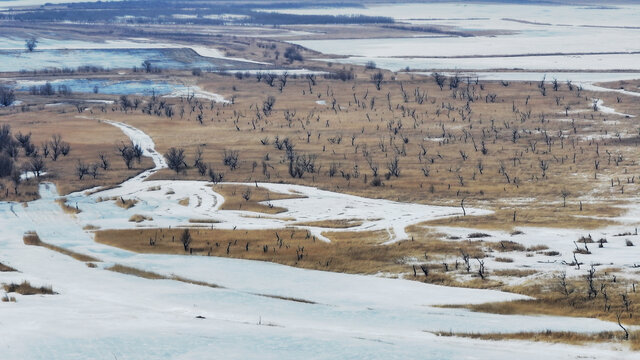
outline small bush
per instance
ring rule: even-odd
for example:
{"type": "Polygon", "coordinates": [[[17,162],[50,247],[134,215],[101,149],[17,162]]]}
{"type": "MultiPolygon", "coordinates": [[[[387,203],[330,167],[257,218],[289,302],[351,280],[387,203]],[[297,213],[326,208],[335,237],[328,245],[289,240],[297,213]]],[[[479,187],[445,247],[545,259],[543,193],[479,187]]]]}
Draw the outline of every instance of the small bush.
{"type": "Polygon", "coordinates": [[[624,241],[626,242],[626,246],[634,246],[633,242],[631,240],[627,239],[624,241]]]}
{"type": "Polygon", "coordinates": [[[468,234],[467,238],[480,238],[491,237],[491,235],[485,233],[475,232],[477,233],[472,233],[468,234]]]}
{"type": "Polygon", "coordinates": [[[4,106],[8,106],[12,104],[15,100],[15,96],[13,90],[8,88],[4,86],[0,86],[0,105],[4,106]]]}
{"type": "Polygon", "coordinates": [[[22,295],[48,294],[55,294],[51,286],[47,286],[35,287],[31,285],[28,281],[23,281],[22,283],[18,284],[13,283],[9,284],[4,284],[3,286],[4,290],[8,293],[16,292],[22,295]]]}
{"type": "Polygon", "coordinates": [[[1,298],[2,303],[3,302],[16,302],[16,301],[15,297],[11,296],[11,297],[6,294],[1,298]]]}
{"type": "Polygon", "coordinates": [[[577,242],[582,243],[594,243],[594,241],[591,236],[590,234],[589,236],[585,237],[586,236],[582,236],[577,242]]]}
{"type": "Polygon", "coordinates": [[[303,61],[303,58],[301,54],[297,48],[293,46],[289,47],[285,50],[284,57],[289,60],[289,62],[299,61],[303,61]]]}
{"type": "Polygon", "coordinates": [[[145,221],[149,221],[154,220],[150,217],[144,216],[145,215],[136,214],[134,215],[132,215],[129,220],[130,222],[134,222],[139,223],[145,221]]]}

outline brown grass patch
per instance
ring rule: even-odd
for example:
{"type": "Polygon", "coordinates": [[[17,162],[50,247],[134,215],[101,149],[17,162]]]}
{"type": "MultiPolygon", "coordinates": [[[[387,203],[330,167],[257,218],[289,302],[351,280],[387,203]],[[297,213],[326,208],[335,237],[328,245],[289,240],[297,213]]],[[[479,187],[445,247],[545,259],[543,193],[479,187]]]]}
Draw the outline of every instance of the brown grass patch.
{"type": "Polygon", "coordinates": [[[211,219],[189,219],[189,223],[200,224],[213,224],[220,223],[220,221],[219,220],[211,219]]]}
{"type": "Polygon", "coordinates": [[[213,288],[221,288],[220,286],[206,282],[188,279],[174,275],[168,276],[163,275],[153,272],[143,270],[119,264],[115,264],[105,269],[106,270],[139,277],[152,280],[171,280],[178,281],[195,285],[208,287],[213,288]]]}
{"type": "Polygon", "coordinates": [[[13,283],[7,284],[3,284],[3,289],[4,287],[5,292],[10,293],[14,292],[18,293],[22,295],[30,295],[43,294],[48,295],[57,294],[53,291],[51,286],[47,286],[35,287],[33,286],[26,280],[19,284],[13,283]]]}
{"type": "Polygon", "coordinates": [[[318,303],[312,301],[298,298],[288,297],[276,295],[262,294],[254,294],[256,295],[266,297],[283,300],[303,303],[310,304],[316,304],[318,303]]]}
{"type": "Polygon", "coordinates": [[[502,290],[531,296],[535,299],[468,305],[448,305],[444,307],[461,308],[466,308],[473,311],[510,315],[522,314],[529,315],[542,315],[596,318],[613,322],[617,322],[616,313],[621,315],[620,321],[624,324],[631,325],[640,325],[640,319],[634,315],[640,311],[640,294],[629,291],[631,284],[618,278],[615,283],[609,276],[596,277],[594,281],[598,284],[595,296],[589,296],[586,279],[567,279],[567,287],[569,294],[564,294],[558,279],[546,280],[519,286],[504,286],[502,290]],[[629,301],[628,310],[621,301],[623,293],[629,301]],[[606,289],[607,297],[603,296],[602,289],[606,289]],[[600,284],[604,284],[605,288],[601,288],[600,284]]]}
{"type": "Polygon", "coordinates": [[[13,268],[8,266],[1,263],[0,264],[0,272],[13,272],[17,271],[17,270],[13,268]]]}
{"type": "Polygon", "coordinates": [[[100,227],[90,224],[88,224],[83,227],[83,230],[87,231],[98,230],[100,227]]]}
{"type": "Polygon", "coordinates": [[[359,219],[343,219],[339,220],[323,220],[319,221],[299,222],[293,225],[300,226],[304,226],[326,228],[345,229],[362,225],[363,221],[359,219]]]}
{"type": "Polygon", "coordinates": [[[134,222],[139,223],[145,221],[150,221],[154,219],[152,218],[144,215],[138,214],[133,214],[129,219],[130,222],[134,222]]]}
{"type": "MultiPolygon", "coordinates": [[[[184,229],[172,229],[149,229],[103,230],[95,232],[95,240],[100,243],[142,253],[187,254],[206,256],[215,256],[267,261],[298,267],[339,272],[369,274],[383,273],[400,274],[411,274],[414,268],[409,263],[424,260],[425,251],[430,257],[445,256],[459,256],[461,249],[473,256],[484,257],[479,241],[466,241],[455,242],[438,240],[438,234],[430,233],[410,241],[404,241],[382,246],[381,243],[388,240],[387,231],[365,232],[338,231],[323,233],[332,241],[329,243],[319,240],[305,230],[284,229],[272,230],[229,230],[202,228],[190,228],[192,240],[188,251],[185,251],[180,239],[184,229]]],[[[496,284],[485,281],[471,282],[460,286],[496,286],[496,284]]],[[[433,278],[426,281],[435,282],[438,271],[432,271],[433,278]]],[[[424,281],[424,276],[419,272],[414,279],[424,281]]],[[[449,267],[454,270],[454,263],[449,267]]]]}
{"type": "Polygon", "coordinates": [[[534,270],[512,269],[499,269],[491,271],[491,275],[492,274],[496,276],[513,277],[527,277],[533,275],[537,273],[538,272],[534,270]]]}
{"type": "Polygon", "coordinates": [[[14,296],[10,296],[7,294],[6,294],[0,298],[0,301],[5,302],[16,302],[16,300],[14,296]]]}
{"type": "Polygon", "coordinates": [[[559,343],[578,345],[591,344],[589,343],[618,342],[624,342],[624,332],[620,331],[609,331],[593,333],[561,332],[548,330],[541,332],[529,332],[507,333],[461,333],[441,332],[435,333],[440,336],[451,336],[493,341],[506,340],[521,340],[538,342],[559,343]]]}
{"type": "Polygon", "coordinates": [[[62,209],[66,214],[70,214],[73,215],[78,214],[82,211],[76,207],[68,205],[66,202],[67,201],[66,197],[61,197],[55,200],[55,201],[62,209]]]}
{"type": "Polygon", "coordinates": [[[124,209],[129,209],[135,206],[139,201],[135,199],[124,199],[121,197],[117,198],[113,198],[110,200],[114,200],[116,205],[124,209]]]}
{"type": "Polygon", "coordinates": [[[613,217],[621,215],[623,212],[620,208],[611,206],[599,205],[592,208],[588,211],[581,212],[564,208],[518,208],[516,215],[516,222],[513,221],[513,210],[494,209],[494,214],[479,216],[459,216],[428,221],[420,224],[426,226],[446,226],[470,228],[474,229],[497,230],[512,232],[515,227],[529,226],[534,227],[567,228],[572,228],[590,230],[596,229],[617,224],[615,221],[605,219],[589,217],[580,217],[589,215],[598,216],[608,216],[613,217]]]}
{"type": "Polygon", "coordinates": [[[179,200],[178,203],[180,205],[184,206],[188,206],[190,202],[190,201],[189,197],[185,197],[185,198],[179,200]]]}
{"type": "Polygon", "coordinates": [[[275,200],[302,198],[305,196],[284,194],[273,192],[261,187],[251,186],[224,184],[226,185],[215,185],[213,189],[224,197],[224,201],[220,209],[223,210],[241,210],[257,212],[269,214],[277,214],[287,211],[287,209],[273,205],[270,201],[275,200]],[[265,201],[266,204],[260,203],[265,201]]]}
{"type": "Polygon", "coordinates": [[[25,245],[40,246],[48,249],[71,257],[79,261],[86,262],[100,262],[100,260],[96,258],[86,255],[82,254],[54,245],[46,243],[41,240],[36,232],[26,232],[23,236],[23,241],[25,245]]]}

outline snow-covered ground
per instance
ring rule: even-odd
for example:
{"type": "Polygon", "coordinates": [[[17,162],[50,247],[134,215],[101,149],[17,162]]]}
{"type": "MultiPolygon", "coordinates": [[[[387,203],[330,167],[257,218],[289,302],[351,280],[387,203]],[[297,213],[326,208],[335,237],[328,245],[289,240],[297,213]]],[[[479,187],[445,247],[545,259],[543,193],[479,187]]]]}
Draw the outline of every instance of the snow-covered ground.
{"type": "MultiPolygon", "coordinates": [[[[88,221],[102,221],[101,225],[120,225],[118,210],[104,207],[100,213],[89,205],[93,197],[82,197],[80,193],[69,196],[70,202],[77,200],[83,212],[76,217],[65,214],[55,202],[57,195],[54,185],[44,184],[40,187],[41,198],[26,205],[6,202],[0,204],[0,261],[19,270],[15,273],[2,273],[1,282],[28,280],[35,285],[51,285],[58,294],[47,296],[16,296],[17,302],[0,304],[0,344],[3,359],[203,359],[213,354],[226,359],[368,358],[373,359],[406,358],[418,354],[425,359],[460,358],[539,359],[540,345],[524,342],[488,342],[434,336],[432,331],[475,332],[506,332],[556,330],[569,331],[592,331],[615,330],[617,325],[592,319],[539,316],[510,316],[476,313],[464,310],[435,308],[430,305],[506,301],[523,298],[519,295],[483,290],[441,287],[412,281],[307,270],[263,262],[211,257],[137,254],[96,243],[83,227],[88,221]],[[211,288],[170,280],[149,280],[103,270],[114,263],[215,284],[223,288],[211,288]],[[47,249],[23,244],[22,236],[25,231],[36,231],[43,241],[101,259],[96,268],[91,268],[77,260],[47,249]],[[297,298],[308,302],[293,301],[269,296],[297,298]]],[[[150,174],[166,166],[163,157],[155,151],[152,139],[139,130],[124,124],[111,122],[144,149],[144,155],[152,158],[157,166],[121,184],[121,188],[104,191],[102,195],[131,193],[146,198],[146,208],[156,217],[169,210],[165,196],[145,196],[138,190],[142,186],[153,186],[155,182],[142,182],[150,174]]],[[[591,356],[600,359],[632,359],[634,354],[606,347],[580,347],[545,344],[548,359],[573,359],[591,356]]],[[[167,182],[160,185],[211,197],[200,204],[215,216],[223,212],[214,210],[222,199],[199,182],[167,182]]],[[[311,196],[329,196],[339,202],[342,195],[295,187],[311,196]]],[[[375,201],[347,197],[352,207],[375,206],[375,201]]],[[[166,224],[187,214],[175,212],[166,216],[166,224]]],[[[314,205],[315,210],[326,208],[325,213],[330,214],[334,205],[314,205]]],[[[439,216],[438,209],[434,208],[420,216],[439,216]]],[[[427,208],[405,207],[401,211],[416,212],[427,208]]],[[[272,189],[288,191],[291,187],[283,184],[272,189]]],[[[296,202],[287,201],[286,206],[296,209],[296,202]]],[[[380,201],[387,207],[396,205],[380,201]]]]}
{"type": "Polygon", "coordinates": [[[593,70],[605,72],[613,70],[639,70],[640,59],[638,38],[640,31],[637,20],[640,15],[640,6],[633,4],[607,6],[495,4],[479,3],[436,3],[389,4],[373,5],[361,8],[331,8],[287,9],[276,11],[297,14],[312,14],[389,16],[406,25],[439,27],[445,30],[477,34],[473,37],[463,37],[444,34],[405,37],[401,38],[296,40],[291,42],[325,53],[350,57],[331,61],[362,64],[373,61],[380,67],[396,71],[407,67],[415,69],[450,69],[471,70],[508,69],[549,71],[558,70],[593,70]]]}

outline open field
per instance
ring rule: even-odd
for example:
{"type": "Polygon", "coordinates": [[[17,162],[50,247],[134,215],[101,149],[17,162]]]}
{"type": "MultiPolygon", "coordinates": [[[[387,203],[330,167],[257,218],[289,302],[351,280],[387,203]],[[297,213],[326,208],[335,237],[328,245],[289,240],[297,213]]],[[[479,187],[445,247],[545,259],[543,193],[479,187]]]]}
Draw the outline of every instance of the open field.
{"type": "Polygon", "coordinates": [[[9,359],[66,359],[72,353],[87,358],[202,359],[214,352],[224,358],[359,358],[376,359],[407,358],[419,353],[426,359],[538,359],[543,345],[550,359],[634,359],[639,349],[640,201],[640,87],[635,4],[584,5],[417,3],[397,4],[320,2],[316,8],[305,3],[204,1],[191,3],[136,1],[54,5],[0,11],[0,229],[0,326],[12,329],[0,339],[9,359]],[[38,338],[36,347],[24,338],[38,338]]]}

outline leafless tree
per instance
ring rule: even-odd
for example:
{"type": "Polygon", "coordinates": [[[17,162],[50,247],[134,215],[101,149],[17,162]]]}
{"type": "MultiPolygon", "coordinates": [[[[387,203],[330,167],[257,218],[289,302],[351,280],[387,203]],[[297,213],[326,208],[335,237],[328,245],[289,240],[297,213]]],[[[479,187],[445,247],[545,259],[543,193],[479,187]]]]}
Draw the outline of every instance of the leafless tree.
{"type": "MultiPolygon", "coordinates": [[[[70,149],[69,144],[63,141],[61,135],[55,134],[49,142],[48,147],[51,151],[51,158],[54,162],[58,159],[61,154],[65,156],[65,152],[67,155],[70,149]]],[[[44,152],[44,145],[43,150],[44,152]]]]}
{"type": "Polygon", "coordinates": [[[224,177],[224,173],[218,172],[217,173],[211,165],[209,165],[208,174],[209,177],[212,183],[216,184],[220,182],[221,182],[224,177]]]}
{"type": "Polygon", "coordinates": [[[275,97],[271,96],[269,96],[263,103],[263,105],[262,110],[265,115],[266,116],[270,116],[276,101],[275,97]]]}
{"type": "Polygon", "coordinates": [[[110,166],[110,162],[106,155],[103,153],[99,153],[100,165],[100,167],[104,170],[108,170],[109,166],[110,166]]]}
{"type": "Polygon", "coordinates": [[[131,169],[133,161],[136,157],[134,152],[133,147],[126,144],[123,144],[117,147],[117,148],[127,168],[127,169],[131,169]]]}
{"type": "Polygon", "coordinates": [[[25,40],[25,48],[30,52],[34,51],[37,46],[38,40],[34,37],[28,38],[30,39],[25,40]]]}
{"type": "Polygon", "coordinates": [[[372,81],[373,81],[375,85],[377,90],[381,90],[381,84],[384,79],[384,74],[380,71],[379,71],[370,76],[372,81]]]}
{"type": "Polygon", "coordinates": [[[400,173],[399,160],[397,156],[387,163],[387,168],[389,171],[387,178],[388,177],[392,176],[399,177],[400,173]]]}
{"type": "Polygon", "coordinates": [[[232,150],[226,150],[225,148],[224,152],[223,161],[224,165],[228,166],[232,171],[236,169],[239,165],[238,156],[239,158],[238,151],[232,150]]]}
{"type": "Polygon", "coordinates": [[[184,250],[186,253],[189,249],[190,245],[192,241],[192,237],[189,229],[184,229],[184,230],[181,235],[180,240],[184,248],[184,250]]]}
{"type": "Polygon", "coordinates": [[[89,168],[86,164],[81,161],[78,161],[76,165],[76,176],[77,174],[79,180],[82,180],[84,176],[88,174],[89,172],[89,168]]]}
{"type": "Polygon", "coordinates": [[[13,185],[15,195],[18,195],[18,188],[22,180],[21,172],[17,169],[14,168],[11,174],[10,179],[13,185]]]}
{"type": "Polygon", "coordinates": [[[432,76],[436,82],[436,83],[439,87],[442,91],[446,78],[445,76],[436,72],[435,71],[432,75],[432,76]]]}
{"type": "Polygon", "coordinates": [[[201,176],[205,176],[207,172],[208,166],[203,162],[198,162],[195,166],[201,176]]]}
{"type": "Polygon", "coordinates": [[[30,166],[30,170],[34,173],[38,179],[41,175],[46,169],[45,163],[44,159],[40,156],[36,156],[31,159],[29,166],[30,166]]]}
{"type": "Polygon", "coordinates": [[[97,163],[92,163],[89,168],[89,174],[93,177],[91,178],[96,179],[99,174],[99,170],[101,166],[101,164],[97,163]]]}
{"type": "Polygon", "coordinates": [[[164,155],[167,162],[167,166],[171,169],[175,171],[177,175],[187,167],[185,160],[184,148],[179,148],[171,147],[164,155]]]}
{"type": "Polygon", "coordinates": [[[566,207],[566,199],[570,194],[570,192],[566,189],[562,189],[561,192],[561,196],[563,199],[563,207],[566,207]]]}

